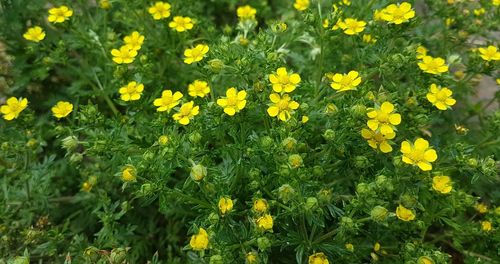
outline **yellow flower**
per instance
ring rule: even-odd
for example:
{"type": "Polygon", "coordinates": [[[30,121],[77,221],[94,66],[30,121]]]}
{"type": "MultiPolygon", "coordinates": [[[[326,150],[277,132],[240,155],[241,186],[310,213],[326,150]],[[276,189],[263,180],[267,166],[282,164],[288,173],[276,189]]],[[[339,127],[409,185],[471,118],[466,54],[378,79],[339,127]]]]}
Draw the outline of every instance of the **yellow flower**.
{"type": "Polygon", "coordinates": [[[121,87],[119,90],[121,100],[126,101],[132,101],[139,100],[144,89],[144,85],[134,81],[130,82],[125,86],[121,87]]]}
{"type": "Polygon", "coordinates": [[[354,250],[354,245],[351,243],[346,243],[345,246],[346,250],[350,251],[351,252],[355,251],[354,250]]]}
{"type": "Polygon", "coordinates": [[[492,4],[495,6],[500,6],[500,0],[492,0],[492,4]]]}
{"type": "Polygon", "coordinates": [[[35,26],[30,28],[29,28],[23,36],[26,40],[32,41],[35,42],[39,42],[45,38],[46,34],[41,27],[37,26],[35,26]]]}
{"type": "Polygon", "coordinates": [[[256,9],[248,5],[244,5],[246,6],[241,6],[237,8],[237,15],[240,20],[253,20],[255,19],[256,11],[257,13],[256,9]]]}
{"type": "Polygon", "coordinates": [[[392,139],[397,135],[394,133],[389,133],[384,135],[378,131],[374,131],[370,129],[367,129],[363,128],[361,132],[362,137],[366,139],[370,147],[374,148],[375,149],[380,149],[380,151],[384,153],[388,153],[392,151],[393,150],[391,146],[388,142],[388,140],[392,139]]]}
{"type": "Polygon", "coordinates": [[[380,243],[378,242],[377,241],[374,245],[373,250],[376,252],[380,251],[381,247],[380,243]]]}
{"type": "Polygon", "coordinates": [[[328,28],[330,23],[329,24],[329,19],[324,19],[322,24],[323,28],[328,28]]]}
{"type": "Polygon", "coordinates": [[[85,192],[89,192],[91,191],[93,186],[92,185],[92,184],[86,181],[82,184],[82,190],[85,192]]]}
{"type": "Polygon", "coordinates": [[[225,197],[221,197],[218,203],[218,207],[221,214],[223,215],[230,212],[233,208],[233,200],[232,202],[231,198],[225,197]]]}
{"type": "Polygon", "coordinates": [[[303,165],[303,161],[302,157],[298,154],[293,154],[289,156],[288,161],[291,167],[295,169],[301,167],[303,165]]]}
{"type": "Polygon", "coordinates": [[[236,88],[232,87],[226,91],[226,96],[227,97],[218,99],[217,102],[218,105],[224,108],[224,112],[230,116],[234,116],[235,114],[236,113],[243,109],[246,105],[246,101],[245,99],[247,94],[246,91],[238,91],[236,88]]]}
{"type": "Polygon", "coordinates": [[[188,85],[188,92],[190,96],[195,97],[200,97],[202,98],[209,94],[211,90],[207,82],[198,80],[195,80],[194,82],[188,85]]]}
{"type": "Polygon", "coordinates": [[[169,139],[170,138],[166,135],[161,135],[158,139],[158,143],[161,145],[166,145],[168,143],[169,139]]]}
{"type": "Polygon", "coordinates": [[[204,228],[199,228],[199,230],[197,234],[192,235],[190,241],[190,245],[193,250],[199,251],[204,250],[208,248],[209,241],[209,237],[208,234],[204,228]]]}
{"type": "Polygon", "coordinates": [[[453,93],[452,92],[451,90],[445,87],[442,88],[437,86],[436,84],[431,84],[429,94],[428,92],[426,96],[427,100],[440,110],[445,110],[449,108],[455,104],[456,100],[451,97],[453,93]]]}
{"type": "Polygon", "coordinates": [[[411,142],[407,141],[402,142],[401,147],[401,152],[403,153],[402,160],[403,162],[408,164],[417,165],[421,170],[426,171],[432,170],[431,162],[437,161],[437,154],[435,150],[429,147],[429,144],[427,140],[420,138],[418,138],[412,145],[411,142]]]}
{"type": "Polygon", "coordinates": [[[478,9],[474,9],[473,12],[475,16],[480,16],[484,14],[485,14],[486,10],[484,8],[480,8],[478,9]]]}
{"type": "Polygon", "coordinates": [[[285,94],[281,96],[279,94],[273,93],[272,93],[269,98],[271,99],[272,105],[267,109],[267,113],[272,117],[277,117],[281,120],[284,121],[288,121],[291,117],[293,110],[294,110],[298,109],[299,105],[300,104],[292,100],[288,94],[285,94]]]}
{"type": "Polygon", "coordinates": [[[67,20],[73,15],[73,11],[71,9],[64,5],[62,5],[62,6],[49,9],[48,14],[49,12],[48,20],[49,22],[54,23],[61,23],[67,20]]]}
{"type": "Polygon", "coordinates": [[[276,70],[276,72],[269,75],[269,81],[271,82],[273,90],[278,93],[284,92],[289,93],[295,90],[297,86],[301,81],[301,79],[300,75],[295,73],[291,74],[288,73],[286,68],[285,67],[281,67],[276,70]]]}
{"type": "Polygon", "coordinates": [[[434,176],[432,186],[434,190],[443,194],[445,194],[449,193],[452,189],[452,183],[450,177],[446,176],[434,176]]]}
{"type": "Polygon", "coordinates": [[[19,114],[26,108],[28,104],[28,100],[25,98],[20,98],[10,97],[6,102],[6,104],[0,107],[0,111],[3,115],[4,119],[9,121],[18,118],[19,114]]]}
{"type": "Polygon", "coordinates": [[[346,18],[346,19],[337,23],[338,27],[342,29],[345,34],[350,35],[355,35],[359,33],[363,32],[366,25],[366,22],[361,20],[357,21],[359,20],[352,18],[346,18]]]}
{"type": "Polygon", "coordinates": [[[377,39],[375,38],[370,34],[364,34],[362,38],[363,42],[370,44],[373,44],[377,42],[377,39]]]}
{"type": "Polygon", "coordinates": [[[250,264],[259,263],[257,262],[258,260],[258,254],[256,252],[252,251],[253,252],[248,252],[246,255],[246,263],[250,264]]]}
{"type": "Polygon", "coordinates": [[[174,120],[179,122],[182,125],[186,125],[190,123],[190,119],[191,119],[195,118],[193,117],[199,114],[199,106],[195,106],[193,101],[189,101],[191,102],[185,103],[180,107],[178,113],[174,114],[173,117],[174,120]]]}
{"type": "Polygon", "coordinates": [[[422,59],[426,56],[428,51],[424,46],[421,45],[417,47],[416,52],[417,53],[416,58],[418,59],[422,59]]]}
{"type": "Polygon", "coordinates": [[[438,75],[439,74],[444,73],[448,71],[448,67],[445,63],[445,60],[439,57],[435,58],[434,58],[430,56],[425,56],[422,58],[422,62],[419,62],[418,65],[421,70],[427,73],[438,75]]]}
{"type": "Polygon", "coordinates": [[[189,17],[175,16],[171,22],[169,23],[169,27],[174,29],[178,32],[183,32],[192,29],[194,25],[192,19],[189,17]]]}
{"type": "Polygon", "coordinates": [[[208,51],[209,51],[209,47],[203,44],[199,44],[194,47],[194,48],[185,50],[184,53],[185,58],[184,61],[187,64],[192,64],[193,62],[197,62],[202,60],[205,56],[208,51]]]}
{"type": "Polygon", "coordinates": [[[492,229],[492,223],[489,221],[481,221],[481,229],[486,232],[490,232],[492,229]]]}
{"type": "Polygon", "coordinates": [[[330,85],[333,89],[339,92],[342,92],[351,90],[355,90],[357,86],[361,83],[361,77],[359,77],[359,72],[355,71],[350,71],[349,73],[345,74],[335,73],[331,78],[332,81],[330,85]]]}
{"type": "Polygon", "coordinates": [[[484,214],[488,212],[488,206],[484,203],[480,202],[482,203],[478,203],[475,207],[475,208],[480,214],[484,214]]]}
{"type": "Polygon", "coordinates": [[[415,16],[415,11],[411,9],[412,7],[410,3],[406,2],[403,2],[397,5],[395,4],[392,4],[388,6],[382,11],[381,18],[389,23],[400,24],[407,22],[412,18],[415,16]]]}
{"type": "Polygon", "coordinates": [[[381,21],[383,20],[382,16],[384,11],[383,9],[381,10],[376,9],[375,11],[374,9],[373,16],[373,20],[377,21],[381,21]]]}
{"type": "Polygon", "coordinates": [[[265,213],[268,209],[268,205],[267,200],[259,198],[261,199],[256,199],[253,204],[253,210],[258,213],[265,213]]]}
{"type": "Polygon", "coordinates": [[[400,220],[407,221],[411,221],[415,219],[415,215],[413,211],[413,210],[405,208],[403,205],[399,205],[396,210],[396,215],[400,220]]]}
{"type": "Polygon", "coordinates": [[[295,0],[295,1],[294,5],[293,5],[295,9],[299,11],[303,11],[306,10],[309,6],[310,5],[310,1],[308,0],[295,0]]]}
{"type": "Polygon", "coordinates": [[[124,42],[126,47],[127,47],[131,50],[140,50],[144,41],[145,37],[138,32],[139,31],[134,31],[129,35],[124,37],[124,42]]]}
{"type": "Polygon", "coordinates": [[[309,256],[308,263],[309,264],[329,264],[329,261],[326,255],[323,252],[319,252],[309,256]]]}
{"type": "Polygon", "coordinates": [[[120,49],[112,49],[111,53],[113,57],[112,59],[115,63],[120,64],[128,64],[132,63],[137,55],[137,50],[130,49],[130,47],[129,47],[125,45],[125,46],[120,47],[120,49]]]}
{"type": "Polygon", "coordinates": [[[55,117],[59,119],[68,116],[73,110],[73,104],[64,101],[60,101],[56,103],[56,105],[51,108],[51,110],[54,116],[55,117]]]}
{"type": "Polygon", "coordinates": [[[173,108],[179,104],[179,100],[183,97],[182,93],[181,93],[177,91],[174,93],[170,90],[164,90],[161,97],[154,100],[153,104],[158,107],[157,110],[158,112],[169,111],[173,108]]]}
{"type": "Polygon", "coordinates": [[[109,0],[100,0],[99,3],[100,8],[104,9],[108,9],[111,8],[111,2],[110,4],[109,0]]]}
{"type": "Polygon", "coordinates": [[[148,9],[148,11],[153,17],[153,19],[158,20],[165,18],[167,18],[170,16],[170,12],[171,6],[169,3],[161,2],[156,2],[155,4],[148,9]]]}
{"type": "Polygon", "coordinates": [[[258,228],[265,230],[269,230],[273,228],[273,219],[271,215],[269,214],[265,214],[257,219],[256,222],[258,228]]]}
{"type": "Polygon", "coordinates": [[[429,257],[425,256],[421,256],[417,261],[417,264],[434,264],[435,262],[429,257]]]}
{"type": "Polygon", "coordinates": [[[302,115],[301,121],[304,125],[306,123],[309,121],[309,117],[305,115],[303,117],[302,115]]]}
{"type": "Polygon", "coordinates": [[[136,179],[136,168],[131,165],[126,165],[122,171],[121,178],[121,179],[126,182],[135,181],[136,179]]]}
{"type": "Polygon", "coordinates": [[[395,126],[401,124],[401,115],[396,113],[393,104],[389,102],[385,102],[379,107],[377,107],[368,112],[367,115],[370,119],[367,121],[367,125],[371,130],[375,131],[380,130],[381,134],[385,135],[389,134],[394,133],[395,126]]]}
{"type": "Polygon", "coordinates": [[[478,49],[480,53],[481,58],[486,61],[490,61],[495,60],[495,61],[500,60],[500,53],[495,46],[489,45],[491,46],[489,46],[485,48],[482,47],[478,49]]]}

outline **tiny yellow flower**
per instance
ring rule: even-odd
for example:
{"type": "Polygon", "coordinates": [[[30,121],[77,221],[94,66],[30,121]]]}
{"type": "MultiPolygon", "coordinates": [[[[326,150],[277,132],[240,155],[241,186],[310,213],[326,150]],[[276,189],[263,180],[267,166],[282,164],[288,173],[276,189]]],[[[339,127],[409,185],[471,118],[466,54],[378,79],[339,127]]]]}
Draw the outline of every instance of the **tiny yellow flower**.
{"type": "Polygon", "coordinates": [[[401,152],[403,153],[402,160],[405,163],[418,166],[422,171],[427,171],[432,170],[431,162],[437,161],[437,154],[435,150],[430,147],[428,141],[419,137],[413,144],[411,142],[407,141],[402,142],[401,147],[401,152]]]}
{"type": "Polygon", "coordinates": [[[442,87],[435,85],[437,84],[431,84],[429,92],[426,96],[427,100],[440,110],[446,110],[452,106],[456,103],[456,100],[451,97],[453,93],[452,92],[451,90],[446,87],[440,88],[442,87]]]}
{"type": "Polygon", "coordinates": [[[271,117],[277,117],[282,121],[288,121],[291,117],[293,110],[294,110],[298,109],[299,105],[297,102],[292,100],[288,94],[285,94],[281,96],[279,94],[273,93],[269,97],[272,103],[271,106],[268,107],[267,112],[271,117]]]}
{"type": "Polygon", "coordinates": [[[308,260],[308,264],[329,264],[329,261],[326,255],[322,252],[318,252],[318,253],[313,254],[309,256],[308,260]]]}
{"type": "Polygon", "coordinates": [[[174,93],[170,90],[164,90],[161,97],[154,100],[153,105],[154,103],[154,106],[158,107],[157,110],[158,112],[169,111],[173,108],[179,104],[179,100],[183,97],[183,94],[177,91],[174,93]]]}
{"type": "Polygon", "coordinates": [[[337,23],[338,27],[343,30],[344,33],[348,35],[356,35],[364,31],[364,29],[367,23],[365,21],[354,19],[356,18],[346,18],[346,19],[337,23]]]}
{"type": "Polygon", "coordinates": [[[407,221],[411,221],[415,219],[415,214],[413,210],[405,208],[403,205],[399,205],[396,210],[396,215],[400,220],[407,221]]]}
{"type": "Polygon", "coordinates": [[[432,188],[436,191],[440,193],[445,194],[449,193],[452,189],[452,184],[451,180],[449,176],[434,176],[433,179],[432,188]]]}
{"type": "Polygon", "coordinates": [[[48,14],[49,12],[48,20],[49,22],[54,23],[61,23],[67,20],[73,15],[73,11],[68,7],[64,5],[62,5],[62,6],[49,9],[48,14]]]}
{"type": "Polygon", "coordinates": [[[25,98],[21,98],[9,97],[11,98],[7,99],[6,104],[1,106],[0,108],[0,112],[3,114],[3,118],[8,121],[18,118],[19,114],[26,108],[28,104],[28,100],[25,98]]]}
{"type": "Polygon", "coordinates": [[[125,45],[123,45],[127,47],[131,50],[140,50],[143,44],[145,37],[138,32],[139,31],[134,31],[129,35],[124,37],[124,41],[125,45]]]}
{"type": "Polygon", "coordinates": [[[246,105],[246,100],[245,100],[247,95],[246,91],[238,91],[236,88],[232,87],[226,91],[226,96],[225,98],[221,98],[217,100],[217,104],[222,107],[223,107],[225,113],[229,115],[229,116],[233,116],[238,112],[243,109],[246,105]]]}
{"type": "Polygon", "coordinates": [[[125,46],[120,47],[120,49],[112,49],[111,53],[113,57],[112,59],[115,63],[120,64],[128,64],[132,63],[137,55],[137,50],[130,49],[130,47],[129,47],[125,45],[125,46]]]}
{"type": "Polygon", "coordinates": [[[199,230],[197,234],[192,235],[190,241],[190,245],[193,250],[199,251],[204,250],[208,248],[209,241],[209,237],[208,234],[204,228],[199,228],[199,230]]]}
{"type": "Polygon", "coordinates": [[[179,122],[182,125],[187,125],[189,124],[191,119],[192,119],[197,115],[199,114],[199,106],[195,106],[193,101],[189,101],[191,102],[185,103],[180,107],[178,113],[174,114],[173,117],[174,120],[179,122]]]}
{"type": "Polygon", "coordinates": [[[184,52],[185,60],[184,58],[184,63],[189,64],[200,61],[204,58],[206,54],[209,50],[208,46],[203,44],[199,44],[194,47],[195,48],[190,49],[186,49],[184,52]]]}
{"type": "Polygon", "coordinates": [[[126,101],[132,101],[139,100],[141,96],[144,89],[144,85],[140,83],[134,82],[136,81],[131,81],[126,85],[120,88],[119,91],[121,100],[126,101]]]}
{"type": "Polygon", "coordinates": [[[345,246],[346,250],[350,251],[351,252],[355,251],[354,250],[354,245],[351,243],[346,243],[345,246]]]}
{"type": "Polygon", "coordinates": [[[430,257],[426,256],[422,256],[417,260],[417,264],[433,264],[435,263],[430,257]]]}
{"type": "Polygon", "coordinates": [[[246,255],[246,263],[249,264],[253,264],[258,263],[258,254],[256,252],[252,251],[253,252],[248,252],[246,255]]]}
{"type": "Polygon", "coordinates": [[[211,90],[207,82],[199,80],[195,80],[194,82],[188,85],[188,94],[193,97],[200,97],[202,98],[206,96],[210,93],[211,90]]]}
{"type": "Polygon", "coordinates": [[[257,219],[256,222],[258,228],[265,230],[271,230],[273,227],[273,219],[271,215],[269,214],[265,214],[257,219]]]}
{"type": "Polygon", "coordinates": [[[233,208],[233,202],[231,199],[231,198],[226,197],[222,197],[219,199],[218,206],[219,210],[222,215],[224,215],[230,212],[233,208]]]}
{"type": "Polygon", "coordinates": [[[295,73],[288,73],[286,68],[285,67],[281,67],[277,69],[275,73],[269,74],[269,81],[271,82],[273,90],[278,93],[280,93],[284,92],[289,93],[295,90],[297,86],[301,81],[301,78],[299,74],[295,73]]]}
{"type": "Polygon", "coordinates": [[[69,103],[71,102],[60,101],[56,103],[56,105],[51,108],[51,110],[54,116],[55,117],[59,119],[63,118],[69,115],[73,110],[73,104],[69,103]]]}
{"type": "Polygon", "coordinates": [[[424,72],[436,75],[447,72],[448,71],[448,67],[446,64],[445,60],[439,57],[435,58],[434,58],[430,56],[423,56],[422,61],[418,63],[419,68],[424,72]]]}
{"type": "Polygon", "coordinates": [[[492,229],[492,223],[489,221],[481,221],[481,229],[486,232],[490,232],[492,229]]]}
{"type": "Polygon", "coordinates": [[[486,10],[484,8],[480,8],[478,9],[474,9],[473,12],[475,16],[480,16],[486,13],[486,10]]]}
{"type": "Polygon", "coordinates": [[[394,132],[383,135],[381,132],[363,128],[361,132],[362,137],[366,139],[370,147],[374,149],[380,149],[380,151],[384,153],[388,153],[392,151],[393,150],[391,146],[388,141],[389,140],[395,138],[396,134],[394,132]]]}
{"type": "Polygon", "coordinates": [[[422,59],[426,56],[428,51],[424,46],[421,45],[417,47],[416,52],[417,55],[416,56],[417,59],[422,59]]]}
{"type": "Polygon", "coordinates": [[[162,135],[158,138],[158,142],[160,145],[164,145],[168,144],[169,140],[169,137],[166,135],[162,135]]]}
{"type": "Polygon", "coordinates": [[[128,165],[124,167],[121,174],[121,179],[126,182],[135,181],[136,179],[136,171],[135,167],[131,165],[128,165]]]}
{"type": "Polygon", "coordinates": [[[107,9],[111,8],[111,2],[110,4],[109,0],[100,0],[99,3],[99,7],[103,9],[107,9]]]}
{"type": "Polygon", "coordinates": [[[41,27],[37,26],[35,26],[30,28],[29,28],[23,36],[26,40],[32,41],[35,42],[39,42],[45,38],[46,34],[41,27]]]}
{"type": "Polygon", "coordinates": [[[189,17],[175,16],[171,22],[169,23],[169,27],[174,29],[178,32],[183,32],[192,29],[194,25],[192,19],[189,17]]]}
{"type": "Polygon", "coordinates": [[[480,214],[484,214],[488,212],[488,205],[485,205],[487,204],[481,202],[481,203],[476,204],[475,208],[480,214]]]}
{"type": "Polygon", "coordinates": [[[376,252],[380,251],[381,247],[380,243],[378,242],[377,241],[374,245],[373,250],[376,252]]]}
{"type": "Polygon", "coordinates": [[[165,18],[167,18],[170,16],[170,12],[171,6],[169,3],[161,2],[156,2],[155,4],[148,9],[148,11],[153,17],[153,19],[158,20],[165,18]]]}
{"type": "Polygon", "coordinates": [[[371,34],[364,34],[362,37],[363,42],[370,44],[373,44],[377,42],[377,39],[372,36],[371,34]]]}
{"type": "Polygon", "coordinates": [[[268,209],[268,204],[266,200],[261,198],[259,199],[257,199],[254,201],[252,209],[256,212],[259,213],[265,213],[268,209]]]}
{"type": "Polygon", "coordinates": [[[309,6],[310,5],[310,1],[308,0],[295,0],[295,1],[294,5],[293,5],[295,9],[299,11],[303,11],[306,10],[309,6]]]}
{"type": "Polygon", "coordinates": [[[349,73],[345,74],[335,73],[331,78],[332,81],[330,85],[333,89],[339,92],[342,92],[351,90],[355,90],[357,86],[361,83],[361,77],[359,76],[359,72],[355,71],[350,71],[349,73]]]}
{"type": "Polygon", "coordinates": [[[255,16],[257,11],[256,9],[248,5],[244,5],[246,6],[241,6],[237,8],[237,15],[240,20],[255,20],[255,16]]]}
{"type": "Polygon", "coordinates": [[[309,121],[309,117],[305,115],[303,117],[302,115],[301,121],[304,125],[306,123],[309,121]]]}
{"type": "Polygon", "coordinates": [[[329,19],[324,19],[322,24],[323,28],[328,28],[330,24],[329,19]]]}
{"type": "Polygon", "coordinates": [[[383,9],[381,16],[382,19],[390,23],[393,23],[397,25],[407,22],[412,18],[415,16],[415,11],[411,9],[412,7],[410,3],[406,2],[403,2],[397,5],[395,4],[392,4],[383,9]]]}
{"type": "Polygon", "coordinates": [[[91,191],[93,186],[92,185],[92,184],[86,181],[82,184],[82,191],[86,192],[90,192],[91,191]]]}
{"type": "Polygon", "coordinates": [[[481,58],[486,61],[490,61],[494,60],[495,61],[500,60],[500,51],[494,46],[490,45],[489,47],[483,48],[484,47],[478,48],[481,58]]]}
{"type": "Polygon", "coordinates": [[[395,109],[393,104],[389,102],[384,102],[379,108],[378,105],[375,109],[371,109],[366,115],[370,118],[367,122],[367,126],[372,130],[375,131],[379,130],[383,136],[385,135],[394,133],[395,126],[401,124],[401,114],[395,113],[395,109]]]}

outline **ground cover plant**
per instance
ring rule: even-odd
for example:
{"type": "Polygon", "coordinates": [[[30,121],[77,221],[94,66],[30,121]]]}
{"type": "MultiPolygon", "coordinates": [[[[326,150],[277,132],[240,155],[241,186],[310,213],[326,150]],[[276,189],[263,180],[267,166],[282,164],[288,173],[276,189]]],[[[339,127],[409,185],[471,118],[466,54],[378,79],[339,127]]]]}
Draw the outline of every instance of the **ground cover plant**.
{"type": "Polygon", "coordinates": [[[500,263],[500,206],[499,202],[500,100],[499,0],[428,0],[424,1],[354,0],[174,0],[163,1],[131,0],[1,0],[0,5],[0,194],[0,263],[304,263],[315,264],[342,263],[500,263]],[[477,85],[489,81],[490,87],[477,85]],[[490,91],[486,98],[476,97],[490,91]]]}

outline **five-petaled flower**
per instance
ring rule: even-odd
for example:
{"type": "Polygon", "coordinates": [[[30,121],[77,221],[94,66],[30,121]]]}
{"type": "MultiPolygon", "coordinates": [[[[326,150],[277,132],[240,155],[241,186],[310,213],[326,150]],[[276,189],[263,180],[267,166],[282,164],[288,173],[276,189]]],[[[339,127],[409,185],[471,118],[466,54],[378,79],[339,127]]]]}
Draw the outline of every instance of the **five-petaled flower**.
{"type": "Polygon", "coordinates": [[[139,31],[134,31],[129,35],[124,37],[124,40],[123,38],[125,45],[123,45],[127,47],[131,50],[140,50],[143,44],[145,37],[138,32],[139,31]]]}
{"type": "Polygon", "coordinates": [[[126,182],[128,182],[135,181],[137,176],[136,173],[137,173],[135,167],[131,165],[127,165],[122,169],[121,178],[122,180],[126,182]]]}
{"type": "Polygon", "coordinates": [[[236,88],[232,87],[226,91],[226,96],[227,97],[218,99],[217,102],[218,105],[224,108],[224,112],[229,115],[232,116],[236,113],[243,109],[246,105],[246,100],[245,100],[247,95],[246,91],[238,91],[236,88]]]}
{"type": "Polygon", "coordinates": [[[73,104],[69,103],[71,102],[62,101],[58,101],[51,109],[52,112],[54,116],[55,117],[59,119],[63,118],[69,115],[73,110],[73,104]]]}
{"type": "Polygon", "coordinates": [[[385,135],[389,134],[394,133],[395,126],[401,124],[401,115],[395,112],[394,105],[389,102],[385,102],[379,107],[377,107],[368,112],[367,115],[370,119],[367,121],[367,125],[372,131],[380,130],[381,134],[385,135]]]}
{"type": "Polygon", "coordinates": [[[295,1],[294,5],[293,5],[295,9],[299,11],[303,11],[307,9],[308,8],[310,4],[310,0],[295,0],[295,1]]]}
{"type": "Polygon", "coordinates": [[[121,100],[126,101],[132,101],[139,100],[144,89],[144,85],[135,81],[131,81],[126,85],[120,88],[119,91],[121,100]]]}
{"type": "Polygon", "coordinates": [[[125,46],[120,47],[120,49],[112,49],[111,53],[113,57],[112,59],[115,63],[120,64],[128,64],[132,63],[137,55],[137,50],[132,49],[131,50],[129,46],[123,45],[125,46]]]}
{"type": "Polygon", "coordinates": [[[445,87],[442,88],[435,84],[431,84],[429,92],[426,96],[427,100],[440,110],[446,110],[452,106],[456,103],[456,100],[451,97],[453,93],[452,92],[451,90],[445,87]]]}
{"type": "Polygon", "coordinates": [[[224,215],[232,211],[233,207],[233,202],[231,198],[227,197],[222,197],[219,199],[218,206],[219,210],[222,215],[224,215]]]}
{"type": "Polygon", "coordinates": [[[7,99],[6,104],[0,107],[0,111],[3,115],[4,119],[9,121],[18,118],[19,114],[26,108],[28,104],[28,100],[25,98],[21,98],[9,97],[11,98],[7,99]]]}
{"type": "Polygon", "coordinates": [[[406,221],[410,221],[414,220],[416,216],[415,215],[414,211],[411,209],[406,208],[402,205],[401,204],[397,207],[396,212],[396,216],[401,220],[406,221]]]}
{"type": "Polygon", "coordinates": [[[412,8],[411,4],[407,2],[402,2],[402,3],[395,5],[397,4],[392,4],[383,9],[381,14],[381,18],[389,23],[400,24],[407,22],[412,18],[415,16],[415,12],[412,8]]]}
{"type": "Polygon", "coordinates": [[[349,73],[345,74],[343,74],[337,73],[330,77],[332,81],[330,85],[333,89],[339,92],[347,91],[351,90],[355,90],[357,86],[361,83],[361,77],[360,77],[358,72],[356,71],[350,71],[349,73]]]}
{"type": "Polygon", "coordinates": [[[188,94],[193,97],[202,97],[202,98],[206,96],[210,93],[211,90],[207,82],[199,80],[195,80],[194,82],[188,85],[188,94]]]}
{"type": "Polygon", "coordinates": [[[49,9],[48,14],[49,12],[48,20],[49,22],[54,23],[61,23],[67,20],[73,15],[73,11],[68,7],[64,5],[62,5],[62,6],[49,9]]]}
{"type": "Polygon", "coordinates": [[[379,131],[374,131],[370,129],[366,129],[364,127],[361,132],[362,137],[367,140],[369,146],[373,148],[374,149],[378,149],[382,152],[384,153],[388,153],[392,151],[393,150],[391,146],[388,141],[394,138],[395,138],[396,134],[394,132],[392,133],[383,134],[379,131]]]}
{"type": "Polygon", "coordinates": [[[246,6],[241,6],[237,8],[237,15],[240,20],[255,20],[256,10],[256,9],[248,5],[244,5],[246,6]]]}
{"type": "Polygon", "coordinates": [[[447,72],[448,71],[448,67],[444,59],[439,57],[433,58],[435,57],[427,56],[422,57],[422,61],[418,63],[419,68],[424,72],[436,75],[447,72]]]}
{"type": "Polygon", "coordinates": [[[445,194],[449,193],[452,189],[452,182],[450,177],[448,176],[434,176],[432,180],[432,188],[436,191],[440,193],[445,194]]]}
{"type": "Polygon", "coordinates": [[[478,50],[482,59],[486,61],[496,61],[500,60],[500,51],[498,51],[497,47],[491,45],[485,48],[483,47],[478,48],[478,50]]]}
{"type": "Polygon", "coordinates": [[[183,96],[182,92],[177,91],[174,93],[170,90],[164,90],[161,97],[154,100],[153,105],[154,103],[154,106],[158,107],[157,110],[158,112],[169,111],[173,108],[179,104],[180,100],[183,96]]]}
{"type": "Polygon", "coordinates": [[[194,118],[194,116],[198,115],[199,113],[199,106],[195,106],[193,101],[189,101],[191,102],[185,103],[180,107],[178,113],[174,114],[173,117],[174,120],[179,122],[182,125],[187,125],[191,122],[189,121],[194,118]]]}
{"type": "Polygon", "coordinates": [[[301,81],[301,78],[299,74],[295,73],[288,73],[286,68],[285,67],[281,67],[276,70],[276,73],[273,73],[269,75],[269,79],[272,85],[273,90],[278,93],[284,92],[289,93],[295,90],[297,86],[301,81]]]}
{"type": "Polygon", "coordinates": [[[271,230],[273,227],[273,219],[271,215],[269,214],[265,214],[257,219],[256,222],[258,228],[265,230],[271,230]]]}
{"type": "Polygon", "coordinates": [[[193,250],[199,251],[204,250],[208,248],[209,241],[209,237],[208,234],[204,228],[199,228],[199,230],[197,234],[192,235],[190,241],[190,245],[193,250]]]}
{"type": "Polygon", "coordinates": [[[169,27],[174,29],[178,32],[183,32],[192,29],[194,25],[192,19],[189,17],[175,16],[171,22],[169,23],[169,27]]]}
{"type": "Polygon", "coordinates": [[[189,64],[200,61],[203,59],[209,50],[209,49],[208,45],[201,44],[197,44],[194,48],[189,49],[189,48],[184,51],[184,63],[189,64]]]}
{"type": "Polygon", "coordinates": [[[363,32],[365,27],[367,23],[365,21],[354,19],[356,18],[346,18],[346,19],[338,21],[334,28],[338,28],[342,29],[345,34],[350,35],[355,35],[360,33],[363,32]]]}
{"type": "Polygon", "coordinates": [[[267,112],[271,117],[278,117],[282,121],[288,121],[291,117],[293,110],[297,110],[300,104],[292,100],[288,94],[284,94],[281,96],[276,93],[272,93],[269,97],[272,103],[271,106],[268,107],[267,112]]]}
{"type": "Polygon", "coordinates": [[[23,35],[23,37],[27,40],[35,42],[39,42],[45,38],[46,34],[42,28],[38,26],[33,26],[35,27],[28,28],[28,29],[23,35]]]}
{"type": "Polygon", "coordinates": [[[418,138],[413,144],[411,142],[407,141],[402,142],[401,147],[401,152],[403,153],[402,160],[405,163],[418,166],[422,171],[427,171],[432,170],[431,162],[437,161],[437,154],[435,150],[430,147],[428,141],[422,138],[418,138]]]}
{"type": "Polygon", "coordinates": [[[148,11],[153,17],[153,19],[158,20],[169,17],[171,13],[170,12],[171,6],[169,3],[161,2],[156,2],[155,4],[148,9],[148,11]]]}
{"type": "Polygon", "coordinates": [[[313,254],[309,256],[308,260],[308,264],[329,264],[329,261],[326,255],[322,252],[318,252],[318,253],[313,254]]]}

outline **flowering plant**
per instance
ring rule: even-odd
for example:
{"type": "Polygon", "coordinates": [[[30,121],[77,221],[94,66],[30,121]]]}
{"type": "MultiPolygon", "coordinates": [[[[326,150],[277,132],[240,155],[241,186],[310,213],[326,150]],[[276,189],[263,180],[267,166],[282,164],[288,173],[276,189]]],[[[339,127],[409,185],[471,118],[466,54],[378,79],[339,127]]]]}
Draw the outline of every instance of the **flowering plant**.
{"type": "Polygon", "coordinates": [[[302,263],[317,264],[340,263],[496,263],[500,258],[500,200],[499,183],[500,127],[499,92],[478,99],[476,94],[490,91],[479,83],[489,82],[495,91],[500,84],[498,36],[491,33],[500,29],[500,0],[467,1],[463,0],[421,1],[279,0],[273,1],[199,0],[137,1],[120,0],[76,1],[33,1],[28,4],[15,0],[0,3],[2,26],[0,30],[0,140],[1,205],[0,216],[0,263],[302,263]]]}

